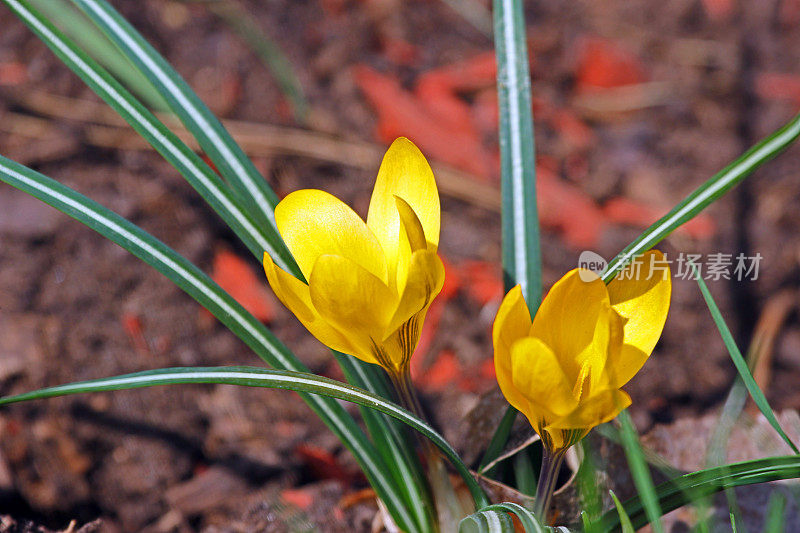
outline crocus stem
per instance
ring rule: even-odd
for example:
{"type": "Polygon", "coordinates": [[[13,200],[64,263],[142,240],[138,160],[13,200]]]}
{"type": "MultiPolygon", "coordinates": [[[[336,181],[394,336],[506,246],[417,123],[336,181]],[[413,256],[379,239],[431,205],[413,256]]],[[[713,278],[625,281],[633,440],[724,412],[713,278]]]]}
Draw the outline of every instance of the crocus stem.
{"type": "MultiPolygon", "coordinates": [[[[439,450],[427,439],[417,434],[426,461],[428,478],[436,506],[439,524],[439,530],[443,532],[456,531],[459,520],[466,514],[460,503],[452,485],[443,456],[439,450]]],[[[408,368],[395,372],[388,372],[402,405],[421,419],[427,421],[418,398],[415,388],[411,380],[410,372],[408,368]]]]}
{"type": "Polygon", "coordinates": [[[552,450],[545,446],[543,452],[542,465],[537,487],[534,512],[538,519],[545,525],[547,525],[547,518],[546,514],[549,509],[551,499],[554,492],[560,469],[566,454],[567,448],[556,450],[552,450]]]}

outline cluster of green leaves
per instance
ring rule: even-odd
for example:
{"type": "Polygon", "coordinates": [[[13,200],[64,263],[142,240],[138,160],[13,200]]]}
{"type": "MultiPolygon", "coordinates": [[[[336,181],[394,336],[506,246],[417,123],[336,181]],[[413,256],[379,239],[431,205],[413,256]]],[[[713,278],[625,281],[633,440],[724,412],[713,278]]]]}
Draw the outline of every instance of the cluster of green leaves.
{"type": "MultiPolygon", "coordinates": [[[[271,367],[169,368],[58,386],[0,399],[0,405],[55,396],[171,384],[214,383],[295,390],[351,451],[396,524],[406,532],[436,531],[433,505],[407,429],[412,428],[433,442],[451,462],[472,495],[477,512],[461,520],[461,531],[513,531],[512,515],[528,531],[547,531],[530,511],[514,503],[490,504],[472,474],[449,444],[430,425],[393,403],[385,375],[353,358],[335,354],[350,385],[311,374],[301,361],[265,327],[191,262],[131,222],[73,190],[33,170],[0,156],[0,180],[36,197],[94,229],[161,272],[213,314],[271,367]],[[366,433],[335,399],[358,403],[367,428],[366,433]]],[[[226,130],[166,60],[105,0],[2,0],[70,68],[175,167],[259,261],[265,250],[283,270],[302,276],[276,230],[273,211],[278,198],[226,130]],[[220,173],[214,171],[150,111],[166,109],[182,122],[220,173]],[[83,35],[87,40],[77,43],[67,35],[83,35]],[[131,93],[131,87],[148,105],[131,93]]],[[[503,262],[506,286],[520,284],[534,314],[542,295],[541,258],[535,190],[535,163],[525,25],[521,0],[494,0],[494,10],[500,113],[503,214],[503,262]]],[[[600,516],[583,515],[585,531],[630,531],[648,522],[660,532],[659,517],[665,512],[735,486],[800,477],[800,456],[773,458],[711,468],[683,476],[654,487],[641,446],[627,412],[622,414],[620,436],[640,495],[623,503],[612,494],[617,507],[600,516]]],[[[627,261],[655,245],[800,136],[800,115],[711,178],[614,258],[603,277],[608,281],[627,261]]],[[[703,281],[697,280],[746,390],[779,434],[797,451],[782,429],[747,367],[703,281]]],[[[510,407],[488,448],[481,464],[487,465],[500,454],[517,413],[510,407]]],[[[530,485],[530,461],[514,461],[519,485],[530,485]]],[[[770,505],[769,522],[779,525],[785,503],[776,498],[770,505]]]]}

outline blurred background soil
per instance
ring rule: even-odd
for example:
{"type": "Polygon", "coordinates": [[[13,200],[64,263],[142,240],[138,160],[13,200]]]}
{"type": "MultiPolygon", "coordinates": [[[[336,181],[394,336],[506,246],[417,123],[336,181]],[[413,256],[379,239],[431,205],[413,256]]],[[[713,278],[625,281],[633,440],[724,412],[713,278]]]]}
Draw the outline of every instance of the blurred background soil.
{"type": "MultiPolygon", "coordinates": [[[[381,153],[400,134],[413,139],[435,166],[443,198],[441,250],[449,268],[446,289],[432,308],[415,361],[419,385],[436,426],[468,457],[477,457],[483,442],[465,430],[463,419],[494,387],[489,326],[502,295],[495,74],[487,4],[430,0],[329,0],[198,3],[152,0],[113,2],[186,79],[218,116],[236,122],[231,128],[279,196],[305,186],[326,189],[365,214],[381,153]],[[299,121],[274,75],[223,14],[248,17],[286,55],[309,101],[307,120],[299,121]]],[[[545,286],[576,265],[582,249],[611,258],[649,224],[756,141],[790,119],[800,103],[800,4],[797,0],[526,1],[538,161],[545,286]]],[[[176,386],[35,402],[0,410],[0,513],[0,531],[24,530],[26,519],[56,530],[101,519],[103,531],[370,531],[377,515],[373,497],[349,454],[293,393],[221,386],[176,386]]],[[[160,274],[81,224],[8,186],[0,186],[0,391],[3,395],[66,382],[167,366],[261,364],[242,343],[160,274]]],[[[86,194],[145,228],[210,273],[267,324],[313,371],[341,379],[328,351],[308,334],[270,292],[259,264],[171,166],[107,116],[97,98],[6,9],[0,6],[0,152],[86,194]]],[[[659,247],[673,260],[681,253],[762,255],[757,281],[708,281],[742,348],[747,347],[761,314],[772,308],[762,325],[776,340],[757,376],[775,410],[800,408],[800,322],[795,307],[800,274],[800,147],[792,147],[659,247]]],[[[625,388],[634,399],[631,411],[640,432],[715,413],[733,382],[735,371],[694,281],[675,279],[672,307],[662,340],[642,372],[625,388]]]]}

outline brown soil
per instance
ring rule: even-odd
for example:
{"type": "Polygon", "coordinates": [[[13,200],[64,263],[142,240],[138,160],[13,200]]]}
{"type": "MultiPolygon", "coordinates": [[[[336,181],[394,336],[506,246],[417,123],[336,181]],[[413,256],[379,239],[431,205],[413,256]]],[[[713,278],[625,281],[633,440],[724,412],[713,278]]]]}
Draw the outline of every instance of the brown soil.
{"type": "MultiPolygon", "coordinates": [[[[219,386],[178,386],[43,401],[1,409],[0,423],[0,513],[56,529],[101,519],[103,531],[280,531],[310,528],[327,531],[369,531],[377,512],[351,457],[293,393],[219,386]],[[315,505],[301,510],[308,495],[315,505]]],[[[577,148],[547,121],[536,123],[537,151],[562,182],[574,185],[600,205],[616,198],[665,207],[673,205],[748,146],[789,119],[798,104],[763,86],[764,74],[800,70],[800,37],[788,21],[794,2],[751,2],[725,19],[712,19],[699,0],[584,2],[528,2],[534,94],[590,125],[591,141],[577,148]],[[598,98],[578,92],[577,62],[583,42],[593,36],[615,41],[637,59],[650,85],[638,85],[634,96],[612,96],[611,105],[627,109],[610,112],[598,98]]],[[[169,366],[261,364],[247,348],[163,276],[77,222],[7,186],[0,186],[0,392],[4,395],[65,382],[169,366]],[[133,342],[125,323],[140,322],[144,345],[133,342]]],[[[5,8],[0,8],[0,64],[25,64],[25,80],[0,82],[0,152],[84,193],[135,222],[208,271],[215,253],[225,248],[247,259],[259,276],[259,264],[173,169],[152,151],[96,147],[84,121],[54,118],[34,109],[29,100],[40,93],[94,101],[94,96],[5,8]],[[24,117],[44,119],[35,128],[24,117]]],[[[354,2],[248,2],[244,7],[287,54],[314,108],[310,126],[348,140],[375,142],[376,114],[354,82],[351,67],[363,63],[412,87],[422,73],[492,50],[492,43],[445,3],[431,0],[354,2]],[[385,42],[390,37],[419,47],[415,61],[403,66],[387,57],[385,42]]],[[[793,147],[707,211],[717,230],[709,239],[677,234],[661,247],[669,255],[719,252],[763,256],[758,281],[711,283],[711,288],[742,347],[747,345],[763,308],[782,290],[797,291],[800,253],[797,176],[800,148],[793,147]]],[[[275,79],[243,41],[207,7],[157,0],[136,3],[114,2],[222,118],[294,126],[275,79]]],[[[736,374],[694,281],[675,280],[671,314],[655,355],[627,388],[633,399],[632,415],[642,433],[657,424],[708,413],[719,407],[736,374]]],[[[375,171],[278,152],[253,158],[279,196],[301,187],[323,188],[365,212],[375,171]]],[[[465,283],[446,307],[426,360],[431,365],[442,350],[452,350],[463,368],[475,368],[492,354],[488,332],[497,302],[479,303],[465,283]]],[[[477,260],[498,264],[500,254],[499,214],[476,203],[443,195],[442,254],[454,265],[477,260]]],[[[770,360],[771,380],[763,385],[776,409],[800,408],[800,322],[791,306],[770,360]]],[[[488,385],[426,389],[425,400],[437,425],[458,448],[476,457],[475,443],[464,442],[462,421],[488,385]]],[[[273,301],[276,316],[268,326],[315,371],[338,377],[325,348],[312,339],[286,310],[273,301]]],[[[581,248],[568,242],[559,228],[546,228],[542,240],[546,285],[575,265],[581,248]]],[[[593,248],[610,258],[643,228],[610,222],[593,248]]]]}

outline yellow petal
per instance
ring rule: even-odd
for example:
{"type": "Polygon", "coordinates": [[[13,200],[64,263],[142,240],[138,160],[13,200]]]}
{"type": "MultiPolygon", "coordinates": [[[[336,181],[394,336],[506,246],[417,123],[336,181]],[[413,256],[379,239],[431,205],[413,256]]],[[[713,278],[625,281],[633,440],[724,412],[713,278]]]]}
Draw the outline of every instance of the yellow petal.
{"type": "Polygon", "coordinates": [[[287,246],[296,260],[304,276],[308,280],[318,258],[326,254],[346,257],[384,282],[388,280],[385,255],[377,239],[359,216],[348,206],[335,197],[323,191],[311,189],[294,191],[288,195],[276,206],[275,215],[278,228],[287,246]]]}
{"type": "Polygon", "coordinates": [[[581,403],[574,411],[563,417],[551,421],[547,428],[560,429],[588,429],[609,421],[616,417],[620,412],[631,404],[631,400],[628,394],[621,390],[615,389],[609,389],[601,392],[581,403]]]}
{"type": "Polygon", "coordinates": [[[349,341],[358,349],[359,353],[352,354],[362,358],[375,355],[375,347],[379,345],[384,337],[386,329],[398,303],[398,298],[380,279],[348,258],[336,255],[323,255],[318,258],[309,279],[310,296],[314,307],[324,320],[346,335],[349,341]]]}
{"type": "Polygon", "coordinates": [[[425,234],[420,220],[409,204],[402,197],[396,196],[394,198],[403,230],[410,245],[412,252],[418,250],[427,248],[425,234]]]}
{"type": "Polygon", "coordinates": [[[383,246],[391,271],[397,262],[399,242],[400,218],[394,196],[403,199],[413,210],[420,222],[427,242],[436,247],[438,243],[440,227],[440,208],[438,192],[432,170],[418,148],[409,140],[401,137],[394,141],[387,151],[379,169],[368,212],[367,224],[383,246]]]}
{"type": "Polygon", "coordinates": [[[417,216],[404,199],[394,196],[396,206],[400,220],[400,226],[397,258],[395,275],[393,277],[390,268],[390,281],[394,281],[394,285],[399,295],[403,293],[407,281],[412,255],[417,250],[425,250],[427,246],[422,226],[417,216]]]}
{"type": "Polygon", "coordinates": [[[527,401],[512,383],[512,370],[511,347],[516,341],[527,336],[531,326],[530,313],[522,294],[521,287],[518,285],[512,288],[504,298],[496,315],[492,330],[494,354],[494,362],[497,379],[502,392],[510,404],[522,411],[527,405],[527,401]]]}
{"type": "Polygon", "coordinates": [[[592,351],[603,347],[592,347],[598,329],[598,322],[608,314],[609,298],[604,282],[589,270],[574,269],[563,276],[551,289],[544,299],[533,320],[529,335],[540,339],[555,352],[563,371],[572,379],[577,380],[581,365],[580,354],[587,350],[592,351]],[[591,280],[582,281],[581,277],[591,280]]]}
{"type": "Polygon", "coordinates": [[[671,295],[671,277],[668,265],[660,251],[651,250],[639,258],[642,263],[639,279],[622,279],[616,278],[608,284],[608,291],[612,307],[625,319],[623,347],[619,357],[612,361],[617,373],[615,387],[620,387],[629,381],[639,370],[652,352],[662,332],[669,308],[671,295]],[[664,270],[660,271],[654,267],[660,265],[664,270]]]}
{"type": "Polygon", "coordinates": [[[265,252],[263,263],[266,275],[270,285],[278,298],[300,321],[314,337],[330,348],[345,353],[353,353],[356,349],[343,334],[320,317],[312,303],[308,286],[304,283],[275,265],[270,256],[265,252]]]}
{"type": "Polygon", "coordinates": [[[613,364],[618,361],[623,342],[624,320],[610,305],[604,304],[596,323],[592,340],[576,358],[579,370],[579,377],[575,385],[575,392],[576,398],[589,397],[598,387],[605,388],[617,388],[616,383],[617,370],[613,364]]]}
{"type": "Polygon", "coordinates": [[[531,403],[545,411],[560,416],[566,415],[574,410],[578,404],[573,395],[573,383],[567,377],[559,364],[559,360],[551,348],[535,337],[526,337],[517,341],[512,345],[511,352],[512,365],[511,374],[513,387],[531,403]]]}
{"type": "Polygon", "coordinates": [[[434,250],[418,250],[412,254],[406,282],[397,307],[387,330],[389,332],[393,332],[412,317],[428,307],[441,290],[445,276],[444,265],[434,250]]]}

